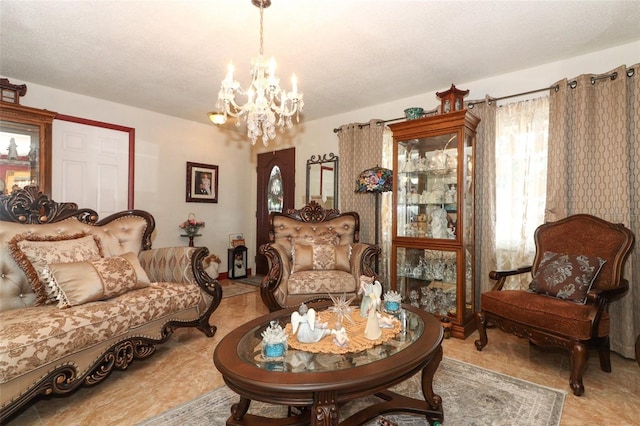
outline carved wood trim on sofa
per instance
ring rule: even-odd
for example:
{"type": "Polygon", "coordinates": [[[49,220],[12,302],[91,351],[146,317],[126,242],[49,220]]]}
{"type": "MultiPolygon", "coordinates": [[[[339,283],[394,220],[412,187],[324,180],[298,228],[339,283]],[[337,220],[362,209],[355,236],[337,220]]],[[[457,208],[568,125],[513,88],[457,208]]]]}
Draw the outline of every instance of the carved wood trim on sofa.
{"type": "MultiPolygon", "coordinates": [[[[210,277],[204,270],[202,260],[210,254],[206,247],[196,248],[181,247],[176,250],[188,250],[189,262],[193,276],[189,278],[201,291],[202,296],[196,319],[179,319],[188,316],[178,313],[161,316],[123,333],[120,339],[115,334],[114,343],[101,353],[99,349],[94,349],[95,362],[87,368],[82,368],[81,373],[74,361],[75,354],[66,355],[58,361],[52,369],[34,381],[26,388],[21,388],[21,393],[0,410],[0,422],[3,422],[36,397],[42,396],[65,395],[84,385],[94,385],[103,381],[114,369],[125,370],[134,359],[144,359],[150,357],[156,350],[156,345],[167,341],[175,330],[182,327],[195,327],[209,337],[213,337],[218,327],[209,324],[210,317],[220,304],[222,297],[222,289],[218,281],[210,277]]],[[[12,194],[0,196],[0,221],[19,223],[29,225],[41,225],[63,221],[74,217],[83,224],[99,227],[131,216],[145,219],[146,226],[142,232],[141,251],[152,250],[151,243],[151,236],[155,228],[155,220],[150,213],[140,210],[131,210],[120,212],[99,220],[96,212],[90,209],[79,209],[75,203],[60,203],[53,201],[33,187],[27,187],[12,194]]]]}

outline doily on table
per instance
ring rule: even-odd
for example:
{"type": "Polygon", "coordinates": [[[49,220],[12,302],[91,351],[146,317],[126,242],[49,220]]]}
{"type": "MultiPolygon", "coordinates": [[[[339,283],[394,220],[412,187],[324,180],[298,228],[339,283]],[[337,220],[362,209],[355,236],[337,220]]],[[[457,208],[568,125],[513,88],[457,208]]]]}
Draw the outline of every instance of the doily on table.
{"type": "MultiPolygon", "coordinates": [[[[288,344],[289,348],[315,353],[322,353],[341,354],[359,352],[381,344],[395,337],[401,330],[401,325],[399,320],[385,313],[381,313],[382,316],[392,318],[393,320],[393,328],[381,328],[382,334],[380,338],[376,340],[369,340],[364,335],[367,319],[361,317],[359,308],[352,310],[351,317],[354,321],[353,325],[346,317],[342,321],[342,326],[346,329],[349,340],[349,347],[338,347],[333,342],[333,335],[326,336],[319,341],[314,343],[300,343],[292,332],[292,327],[290,323],[286,325],[285,330],[288,336],[288,344]]],[[[326,311],[319,311],[316,318],[317,322],[328,322],[329,328],[333,328],[337,320],[337,314],[326,311]]]]}

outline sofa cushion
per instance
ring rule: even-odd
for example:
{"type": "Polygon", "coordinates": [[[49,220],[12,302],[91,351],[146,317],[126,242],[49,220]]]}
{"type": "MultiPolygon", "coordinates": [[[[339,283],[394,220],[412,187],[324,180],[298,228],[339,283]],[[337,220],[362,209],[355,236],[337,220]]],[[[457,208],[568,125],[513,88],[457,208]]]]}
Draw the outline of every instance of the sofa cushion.
{"type": "Polygon", "coordinates": [[[127,253],[122,255],[103,259],[81,262],[56,263],[47,265],[42,273],[43,279],[55,294],[60,308],[65,308],[93,301],[108,299],[134,289],[148,286],[150,282],[135,253],[127,253]]]}
{"type": "Polygon", "coordinates": [[[292,272],[306,271],[311,270],[338,270],[350,272],[351,245],[346,245],[338,246],[331,244],[315,244],[311,245],[293,244],[293,265],[292,272]]]}
{"type": "Polygon", "coordinates": [[[141,289],[137,289],[123,294],[112,300],[116,301],[126,307],[129,314],[131,328],[143,325],[154,320],[180,311],[186,309],[198,306],[202,296],[198,287],[188,283],[162,282],[157,283],[155,282],[146,287],[141,289]]]}
{"type": "Polygon", "coordinates": [[[356,278],[350,273],[338,270],[322,271],[311,270],[298,272],[291,274],[288,281],[288,294],[315,294],[319,296],[329,294],[333,294],[352,293],[356,291],[356,278]]]}
{"type": "Polygon", "coordinates": [[[20,375],[61,358],[124,333],[129,329],[129,317],[125,306],[114,301],[104,301],[91,303],[63,310],[51,305],[21,309],[18,314],[16,310],[0,312],[0,383],[4,383],[20,375]]]}
{"type": "Polygon", "coordinates": [[[49,289],[41,279],[40,276],[45,266],[51,263],[65,263],[100,259],[102,255],[99,238],[83,233],[50,236],[46,235],[38,235],[30,233],[24,233],[14,236],[8,243],[9,251],[16,262],[24,272],[36,296],[36,306],[54,302],[55,298],[49,293],[49,289]]]}
{"type": "MultiPolygon", "coordinates": [[[[481,295],[481,305],[483,310],[524,324],[528,324],[566,336],[574,336],[585,341],[591,337],[591,325],[596,311],[595,307],[588,305],[582,305],[549,296],[537,294],[522,290],[503,290],[499,291],[489,291],[481,295]]],[[[609,313],[604,312],[599,324],[598,336],[606,336],[609,331],[609,313]]]]}
{"type": "Polygon", "coordinates": [[[543,253],[543,258],[529,287],[532,292],[548,295],[582,304],[586,303],[587,296],[599,272],[606,261],[596,256],[560,254],[547,251],[543,253]]]}

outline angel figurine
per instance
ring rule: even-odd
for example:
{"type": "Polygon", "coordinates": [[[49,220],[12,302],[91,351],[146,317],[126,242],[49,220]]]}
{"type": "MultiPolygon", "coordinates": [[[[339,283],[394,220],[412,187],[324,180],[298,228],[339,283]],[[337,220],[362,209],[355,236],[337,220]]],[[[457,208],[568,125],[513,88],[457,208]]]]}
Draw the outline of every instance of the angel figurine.
{"type": "Polygon", "coordinates": [[[369,277],[361,274],[360,279],[360,287],[357,295],[363,295],[362,298],[360,308],[360,313],[361,317],[366,318],[368,310],[369,310],[370,298],[368,297],[371,292],[373,287],[374,277],[369,277]]]}
{"type": "Polygon", "coordinates": [[[379,339],[382,333],[380,327],[378,316],[378,310],[381,304],[382,286],[377,280],[371,286],[371,291],[367,297],[370,299],[367,314],[367,321],[364,333],[366,338],[370,340],[375,340],[379,339]]]}
{"type": "Polygon", "coordinates": [[[304,303],[300,305],[298,312],[293,312],[291,316],[292,333],[297,336],[298,341],[302,343],[312,343],[320,341],[324,337],[331,333],[327,323],[316,322],[316,311],[312,308],[308,308],[304,303]]]}

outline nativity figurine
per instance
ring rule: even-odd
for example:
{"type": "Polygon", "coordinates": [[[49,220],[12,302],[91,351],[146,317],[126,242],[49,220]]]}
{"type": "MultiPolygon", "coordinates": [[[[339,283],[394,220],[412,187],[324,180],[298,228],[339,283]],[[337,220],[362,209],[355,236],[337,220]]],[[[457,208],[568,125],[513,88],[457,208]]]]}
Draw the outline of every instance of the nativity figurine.
{"type": "Polygon", "coordinates": [[[296,336],[298,341],[302,343],[314,343],[319,341],[324,337],[330,334],[331,331],[328,327],[328,323],[321,323],[316,321],[316,311],[312,308],[308,308],[303,302],[297,312],[293,312],[291,316],[292,333],[296,336]]]}
{"type": "Polygon", "coordinates": [[[360,307],[360,313],[361,317],[366,318],[367,316],[368,308],[371,301],[372,300],[368,297],[373,290],[374,277],[369,277],[361,274],[360,279],[360,285],[359,289],[358,294],[362,296],[360,307]]]}
{"type": "Polygon", "coordinates": [[[333,336],[333,343],[338,347],[344,348],[349,346],[349,339],[345,328],[340,325],[336,324],[336,328],[330,331],[333,336]]]}
{"type": "Polygon", "coordinates": [[[370,340],[376,340],[380,338],[382,334],[379,322],[378,313],[381,304],[382,286],[377,280],[371,286],[371,290],[367,297],[369,301],[366,314],[367,318],[367,321],[364,333],[366,338],[370,340]]]}

